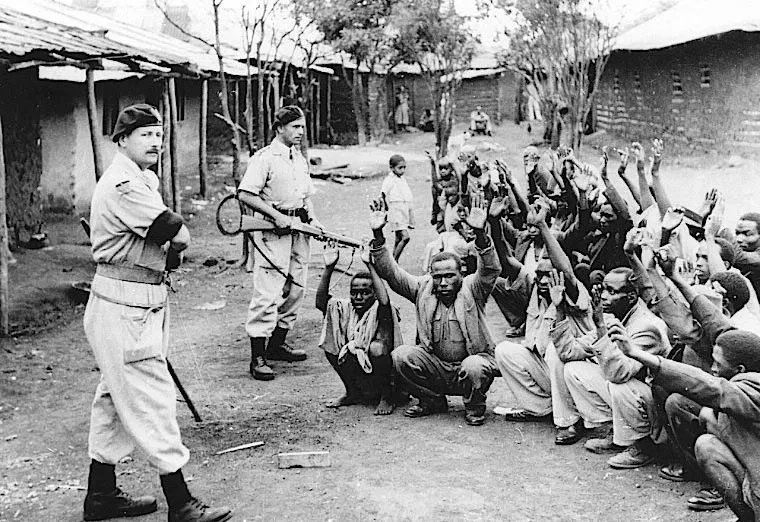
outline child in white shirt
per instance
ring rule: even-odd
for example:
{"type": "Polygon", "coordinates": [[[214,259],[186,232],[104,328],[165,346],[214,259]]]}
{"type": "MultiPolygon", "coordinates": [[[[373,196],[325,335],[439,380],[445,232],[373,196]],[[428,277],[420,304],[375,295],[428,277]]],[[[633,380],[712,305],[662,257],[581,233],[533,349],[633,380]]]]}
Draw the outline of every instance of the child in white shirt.
{"type": "Polygon", "coordinates": [[[392,155],[389,161],[390,171],[384,180],[381,188],[382,196],[388,207],[388,221],[391,230],[395,232],[394,257],[397,261],[410,239],[408,230],[414,228],[414,221],[412,209],[413,197],[411,190],[404,176],[406,169],[405,159],[400,155],[392,155]]]}

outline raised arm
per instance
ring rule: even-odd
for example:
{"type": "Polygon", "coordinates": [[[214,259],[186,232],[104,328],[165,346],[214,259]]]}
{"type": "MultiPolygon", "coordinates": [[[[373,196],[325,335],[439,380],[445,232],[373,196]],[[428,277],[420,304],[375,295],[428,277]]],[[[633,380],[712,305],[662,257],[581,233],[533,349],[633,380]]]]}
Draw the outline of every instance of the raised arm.
{"type": "Polygon", "coordinates": [[[466,221],[475,233],[475,245],[479,259],[478,265],[472,285],[473,296],[476,301],[484,304],[491,292],[501,271],[500,263],[486,228],[488,213],[488,204],[483,194],[472,194],[472,205],[466,221]]]}
{"type": "Polygon", "coordinates": [[[662,157],[663,143],[661,139],[654,138],[653,142],[652,151],[652,165],[651,169],[652,181],[652,188],[654,195],[660,214],[664,216],[668,209],[673,206],[664,187],[659,171],[662,157]]]}
{"type": "MultiPolygon", "coordinates": [[[[617,172],[631,194],[633,198],[641,210],[643,210],[641,203],[641,198],[637,186],[626,174],[630,156],[630,152],[627,147],[621,150],[616,150],[620,156],[620,163],[617,172]]],[[[608,179],[606,161],[602,172],[602,178],[606,186],[612,186],[608,179]]]]}
{"type": "Polygon", "coordinates": [[[537,226],[541,232],[545,247],[554,268],[563,273],[567,295],[572,301],[576,301],[579,293],[578,285],[578,281],[574,273],[570,260],[555,237],[546,221],[548,209],[544,204],[537,204],[528,217],[528,223],[537,226]]]}
{"type": "Polygon", "coordinates": [[[656,203],[650,191],[650,187],[646,178],[645,167],[646,156],[642,145],[635,141],[630,148],[635,157],[638,177],[638,188],[639,192],[641,209],[645,210],[656,203]]]}
{"type": "Polygon", "coordinates": [[[331,278],[339,259],[339,250],[335,249],[331,250],[326,250],[323,255],[324,256],[325,266],[319,285],[316,292],[315,301],[315,307],[323,313],[326,313],[328,301],[331,297],[329,293],[331,278]]]}

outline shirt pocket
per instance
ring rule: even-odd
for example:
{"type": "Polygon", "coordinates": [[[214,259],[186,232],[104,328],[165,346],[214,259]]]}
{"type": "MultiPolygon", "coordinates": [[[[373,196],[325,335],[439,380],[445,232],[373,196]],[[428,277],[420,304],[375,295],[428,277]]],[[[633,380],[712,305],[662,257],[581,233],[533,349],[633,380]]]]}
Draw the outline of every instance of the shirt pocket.
{"type": "Polygon", "coordinates": [[[125,365],[151,359],[160,359],[164,357],[163,324],[165,311],[164,307],[147,309],[131,307],[122,312],[121,319],[124,337],[122,341],[123,347],[123,358],[125,365]]]}

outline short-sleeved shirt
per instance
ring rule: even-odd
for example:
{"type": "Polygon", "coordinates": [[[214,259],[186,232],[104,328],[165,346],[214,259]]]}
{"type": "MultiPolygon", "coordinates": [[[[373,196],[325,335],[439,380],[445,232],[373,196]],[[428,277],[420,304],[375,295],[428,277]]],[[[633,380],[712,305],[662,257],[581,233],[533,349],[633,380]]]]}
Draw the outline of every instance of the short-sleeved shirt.
{"type": "Polygon", "coordinates": [[[248,166],[237,190],[246,191],[260,196],[264,201],[282,210],[291,210],[305,207],[305,198],[313,194],[314,190],[309,174],[307,162],[299,150],[294,147],[287,147],[280,139],[274,139],[270,145],[257,151],[250,160],[248,166]]]}
{"type": "Polygon", "coordinates": [[[385,195],[387,202],[402,202],[411,203],[413,200],[413,195],[409,186],[406,180],[403,176],[398,176],[392,173],[389,173],[384,180],[382,185],[381,192],[385,195]]]}
{"type": "Polygon", "coordinates": [[[92,198],[90,218],[92,250],[94,260],[99,263],[136,266],[158,271],[164,271],[166,262],[166,254],[161,245],[145,240],[148,230],[158,216],[168,210],[158,191],[159,181],[156,175],[150,170],[141,170],[138,165],[118,151],[112,163],[106,170],[97,184],[92,198]]]}

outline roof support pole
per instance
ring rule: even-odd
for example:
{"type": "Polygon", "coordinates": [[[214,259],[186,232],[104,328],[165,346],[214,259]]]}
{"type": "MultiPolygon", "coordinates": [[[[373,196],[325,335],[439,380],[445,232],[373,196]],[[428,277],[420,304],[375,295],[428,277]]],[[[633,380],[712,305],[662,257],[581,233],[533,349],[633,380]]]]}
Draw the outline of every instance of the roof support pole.
{"type": "Polygon", "coordinates": [[[181,214],[181,190],[179,186],[178,160],[179,154],[178,150],[177,113],[176,83],[174,77],[170,77],[168,80],[169,112],[170,118],[169,122],[170,126],[169,147],[171,160],[170,172],[172,197],[172,208],[174,212],[181,214]]]}
{"type": "Polygon", "coordinates": [[[208,106],[208,79],[204,79],[201,84],[200,108],[199,121],[199,193],[202,198],[206,198],[206,183],[208,166],[207,157],[207,128],[208,106]]]}
{"type": "Polygon", "coordinates": [[[89,126],[93,155],[95,175],[96,181],[100,179],[103,173],[103,155],[99,138],[100,133],[98,123],[97,103],[95,90],[94,71],[92,68],[86,68],[86,75],[87,101],[87,109],[89,126]]]}

